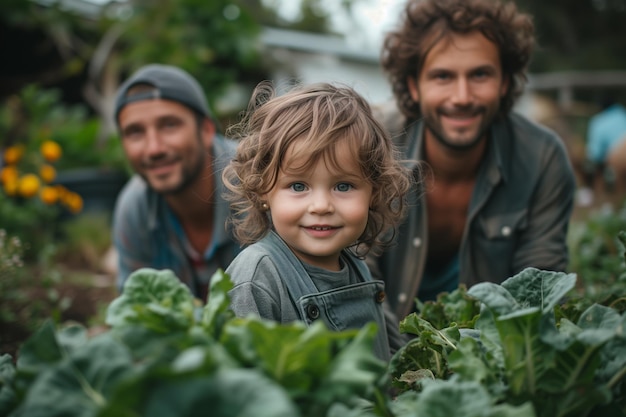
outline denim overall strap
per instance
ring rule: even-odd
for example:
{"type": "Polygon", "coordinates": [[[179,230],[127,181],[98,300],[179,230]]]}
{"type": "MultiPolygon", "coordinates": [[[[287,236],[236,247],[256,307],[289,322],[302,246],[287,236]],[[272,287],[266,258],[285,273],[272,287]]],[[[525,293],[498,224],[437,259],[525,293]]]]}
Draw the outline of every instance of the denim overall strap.
{"type": "Polygon", "coordinates": [[[279,271],[281,280],[286,286],[293,301],[297,300],[304,295],[318,292],[317,288],[314,284],[304,267],[291,250],[282,239],[275,232],[271,231],[266,237],[256,243],[275,259],[277,264],[282,266],[279,271]]]}

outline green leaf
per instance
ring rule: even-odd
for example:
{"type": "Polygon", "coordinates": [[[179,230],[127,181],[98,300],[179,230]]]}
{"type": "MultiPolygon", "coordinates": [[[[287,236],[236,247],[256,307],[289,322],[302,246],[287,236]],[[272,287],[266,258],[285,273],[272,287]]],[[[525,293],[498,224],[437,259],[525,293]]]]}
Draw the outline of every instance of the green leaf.
{"type": "Polygon", "coordinates": [[[350,401],[352,397],[372,398],[376,388],[382,388],[386,381],[387,364],[377,358],[373,352],[374,340],[378,331],[375,323],[369,323],[360,330],[347,346],[343,347],[329,365],[327,373],[321,382],[316,396],[322,403],[330,405],[334,402],[343,402],[350,401]]]}
{"type": "Polygon", "coordinates": [[[153,417],[201,417],[207,416],[226,417],[299,417],[300,413],[283,388],[257,371],[250,369],[228,369],[218,371],[209,375],[164,374],[159,377],[144,381],[146,385],[145,397],[131,404],[111,403],[98,417],[148,416],[153,417]]]}
{"type": "Polygon", "coordinates": [[[454,349],[456,341],[460,340],[460,334],[457,327],[455,326],[440,330],[436,329],[431,323],[412,313],[400,322],[400,330],[405,333],[409,333],[430,339],[433,343],[449,349],[454,349]]]}
{"type": "Polygon", "coordinates": [[[438,294],[436,302],[428,301],[418,304],[419,312],[419,316],[432,324],[435,328],[440,329],[447,327],[452,323],[456,323],[459,328],[473,328],[475,319],[479,313],[480,306],[480,302],[467,294],[467,288],[464,284],[460,284],[458,288],[450,293],[445,292],[438,294]]]}
{"type": "Polygon", "coordinates": [[[448,358],[448,363],[450,370],[454,372],[454,375],[463,381],[474,381],[479,383],[486,388],[495,398],[504,399],[505,387],[501,377],[502,371],[498,364],[491,355],[489,351],[487,351],[474,338],[462,338],[455,351],[451,352],[448,358]]]}
{"type": "Polygon", "coordinates": [[[98,409],[106,404],[108,397],[118,382],[132,372],[130,354],[123,346],[105,334],[92,339],[86,344],[78,348],[57,364],[42,372],[33,383],[23,402],[15,414],[15,417],[57,417],[65,416],[86,417],[94,416],[98,409]]]}
{"type": "Polygon", "coordinates": [[[16,372],[16,369],[13,363],[11,355],[7,354],[0,355],[0,415],[9,415],[9,413],[17,404],[17,398],[14,386],[13,385],[16,372]]]}
{"type": "Polygon", "coordinates": [[[113,327],[126,326],[132,324],[139,324],[155,331],[165,333],[190,329],[194,324],[194,299],[187,286],[180,281],[171,270],[156,270],[148,268],[143,268],[132,273],[125,283],[122,294],[109,305],[106,315],[106,323],[113,327]]]}
{"type": "Polygon", "coordinates": [[[520,308],[520,306],[510,292],[500,285],[489,282],[481,282],[471,287],[468,292],[469,295],[479,300],[487,306],[497,315],[507,314],[520,308]]]}
{"type": "Polygon", "coordinates": [[[336,339],[348,337],[347,335],[327,330],[322,323],[315,323],[309,327],[300,322],[282,325],[276,322],[254,318],[241,319],[237,317],[225,325],[220,341],[229,353],[245,366],[253,366],[261,370],[282,385],[295,392],[308,392],[327,371],[336,346],[336,339]]]}
{"type": "Polygon", "coordinates": [[[419,382],[416,378],[421,379],[426,374],[422,373],[414,374],[414,370],[429,370],[435,378],[447,378],[449,372],[447,364],[447,354],[457,348],[456,344],[460,339],[460,334],[456,326],[440,330],[437,329],[427,321],[413,313],[400,322],[400,331],[413,334],[417,336],[396,352],[390,361],[389,368],[393,383],[397,388],[408,389],[419,382]]]}
{"type": "Polygon", "coordinates": [[[543,314],[552,313],[556,305],[563,300],[567,293],[575,287],[576,281],[576,275],[559,272],[541,270],[534,268],[527,268],[516,275],[506,280],[501,284],[503,288],[509,291],[513,297],[523,308],[528,307],[537,307],[541,309],[543,314]]]}
{"type": "Polygon", "coordinates": [[[497,318],[496,322],[502,345],[505,367],[505,371],[511,392],[514,396],[535,395],[539,380],[553,363],[554,351],[546,349],[546,345],[541,342],[539,335],[539,328],[542,317],[539,308],[525,310],[527,314],[510,314],[507,319],[497,318]]]}
{"type": "Polygon", "coordinates": [[[34,375],[42,372],[49,367],[55,365],[64,358],[64,354],[60,345],[57,340],[55,332],[55,327],[52,320],[46,320],[40,328],[21,346],[17,363],[18,368],[21,373],[30,374],[34,375]]]}
{"type": "Polygon", "coordinates": [[[299,404],[304,414],[312,416],[323,415],[334,402],[348,402],[359,396],[369,396],[385,381],[386,364],[377,359],[373,352],[373,343],[376,332],[375,325],[368,325],[361,329],[338,332],[328,330],[322,322],[315,322],[308,328],[301,322],[282,324],[257,318],[237,318],[228,322],[224,328],[220,342],[233,357],[240,361],[241,365],[259,369],[286,389],[291,397],[299,404]]]}
{"type": "Polygon", "coordinates": [[[576,275],[550,271],[545,271],[534,268],[527,268],[516,275],[506,280],[500,285],[493,283],[485,282],[476,284],[468,291],[469,295],[478,299],[494,311],[496,315],[508,314],[518,310],[535,307],[541,309],[543,314],[552,314],[555,307],[576,284],[576,275]]]}
{"type": "Polygon", "coordinates": [[[234,313],[230,309],[230,299],[228,292],[233,288],[233,284],[229,276],[220,269],[211,277],[209,297],[207,303],[203,309],[203,313],[201,323],[206,330],[215,340],[219,339],[221,330],[227,321],[234,317],[234,313]]]}
{"type": "Polygon", "coordinates": [[[532,407],[528,402],[518,407],[506,404],[496,405],[494,400],[483,386],[476,382],[460,382],[453,380],[436,380],[427,383],[421,393],[407,392],[400,395],[391,405],[395,417],[447,417],[452,416],[475,417],[534,417],[534,412],[532,407]]]}

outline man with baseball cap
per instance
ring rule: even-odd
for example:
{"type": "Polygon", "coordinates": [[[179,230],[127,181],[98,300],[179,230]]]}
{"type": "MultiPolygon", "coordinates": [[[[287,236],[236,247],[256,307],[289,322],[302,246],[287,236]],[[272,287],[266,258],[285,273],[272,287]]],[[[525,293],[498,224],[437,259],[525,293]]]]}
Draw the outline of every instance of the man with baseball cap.
{"type": "Polygon", "coordinates": [[[121,192],[116,204],[113,221],[113,241],[119,257],[118,270],[118,289],[122,291],[125,280],[134,271],[143,267],[172,270],[191,290],[197,298],[206,299],[209,280],[218,268],[225,269],[240,250],[225,227],[230,205],[222,199],[221,171],[234,154],[236,144],[218,133],[217,124],[211,113],[204,93],[197,80],[180,68],[152,63],[141,68],[122,84],[117,93],[115,104],[115,119],[121,138],[124,151],[135,174],[121,192]]]}

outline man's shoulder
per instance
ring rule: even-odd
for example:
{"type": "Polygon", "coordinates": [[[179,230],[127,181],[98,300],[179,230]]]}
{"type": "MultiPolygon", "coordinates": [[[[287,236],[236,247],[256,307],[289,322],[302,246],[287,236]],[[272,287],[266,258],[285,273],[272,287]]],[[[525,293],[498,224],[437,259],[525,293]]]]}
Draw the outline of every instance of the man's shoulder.
{"type": "Polygon", "coordinates": [[[549,167],[560,172],[564,176],[560,179],[573,178],[573,173],[569,153],[565,143],[559,135],[548,127],[539,124],[519,114],[512,114],[507,117],[507,132],[510,132],[510,137],[502,141],[507,144],[502,147],[502,155],[515,166],[524,166],[521,170],[512,169],[508,172],[533,172],[538,175],[542,174],[549,167]]]}
{"type": "Polygon", "coordinates": [[[151,199],[150,195],[154,193],[147,185],[143,179],[135,173],[124,186],[120,192],[116,204],[116,211],[125,211],[130,210],[136,212],[142,212],[146,210],[149,204],[149,200],[151,199]]]}
{"type": "Polygon", "coordinates": [[[220,134],[216,134],[213,141],[212,149],[212,153],[214,160],[214,171],[221,172],[230,162],[235,155],[238,142],[232,139],[227,138],[220,134]]]}
{"type": "Polygon", "coordinates": [[[224,155],[224,154],[229,155],[234,155],[238,142],[232,139],[226,137],[220,133],[216,133],[214,138],[213,145],[217,156],[224,155]]]}

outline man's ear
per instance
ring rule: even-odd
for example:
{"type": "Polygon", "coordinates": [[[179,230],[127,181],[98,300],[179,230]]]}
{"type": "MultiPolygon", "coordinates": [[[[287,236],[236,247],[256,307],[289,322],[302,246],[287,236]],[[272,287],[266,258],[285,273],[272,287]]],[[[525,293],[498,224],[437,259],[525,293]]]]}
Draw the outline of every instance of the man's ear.
{"type": "Polygon", "coordinates": [[[201,125],[200,133],[204,144],[207,149],[211,148],[216,131],[215,123],[211,120],[207,118],[204,118],[201,125]]]}
{"type": "Polygon", "coordinates": [[[505,76],[504,78],[503,76],[502,84],[500,90],[500,97],[503,98],[505,97],[511,86],[511,76],[505,76]]]}
{"type": "Polygon", "coordinates": [[[409,91],[410,95],[414,102],[419,102],[419,93],[417,85],[417,82],[415,78],[411,76],[407,77],[407,84],[409,91]]]}

